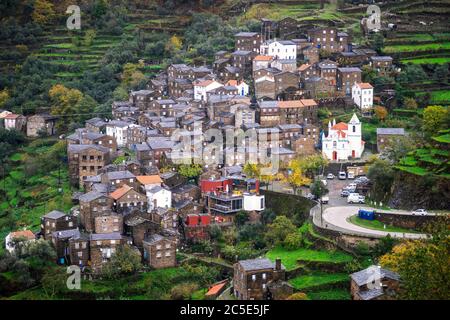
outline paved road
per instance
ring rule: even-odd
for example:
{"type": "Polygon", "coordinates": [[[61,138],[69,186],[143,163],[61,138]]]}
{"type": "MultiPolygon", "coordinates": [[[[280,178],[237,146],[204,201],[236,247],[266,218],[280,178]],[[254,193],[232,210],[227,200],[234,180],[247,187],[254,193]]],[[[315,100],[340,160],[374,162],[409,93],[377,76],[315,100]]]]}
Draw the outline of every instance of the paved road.
{"type": "MultiPolygon", "coordinates": [[[[350,217],[357,214],[360,207],[356,206],[339,206],[325,209],[323,213],[323,227],[333,229],[340,231],[344,233],[356,234],[365,235],[363,236],[369,235],[373,237],[384,237],[389,234],[391,237],[400,238],[417,239],[426,237],[426,234],[411,233],[389,232],[365,228],[351,223],[347,219],[350,217]]],[[[362,208],[370,210],[372,208],[361,207],[362,208]]]]}

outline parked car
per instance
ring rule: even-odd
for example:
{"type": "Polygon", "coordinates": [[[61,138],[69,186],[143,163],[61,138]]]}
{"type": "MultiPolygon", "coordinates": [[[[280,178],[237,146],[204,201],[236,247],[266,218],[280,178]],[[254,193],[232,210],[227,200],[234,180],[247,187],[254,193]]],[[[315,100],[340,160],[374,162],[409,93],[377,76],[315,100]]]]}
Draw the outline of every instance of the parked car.
{"type": "Polygon", "coordinates": [[[349,179],[354,179],[355,177],[353,172],[348,172],[347,177],[349,179]]]}
{"type": "Polygon", "coordinates": [[[329,197],[327,196],[322,196],[321,199],[321,203],[324,204],[328,204],[329,200],[329,197]]]}
{"type": "Polygon", "coordinates": [[[347,202],[347,203],[351,204],[358,203],[364,203],[364,196],[360,196],[359,193],[351,193],[348,195],[347,202]]]}
{"type": "Polygon", "coordinates": [[[417,209],[413,211],[412,210],[412,215],[426,215],[429,213],[424,209],[417,209]]]}
{"type": "Polygon", "coordinates": [[[338,175],[338,178],[341,180],[345,180],[347,177],[346,173],[344,171],[340,171],[338,175]]]}
{"type": "Polygon", "coordinates": [[[324,186],[327,186],[327,181],[324,179],[321,180],[321,181],[324,186]]]}
{"type": "Polygon", "coordinates": [[[348,190],[342,189],[344,190],[342,190],[340,195],[342,196],[340,197],[348,197],[350,193],[348,190]]]}
{"type": "Polygon", "coordinates": [[[307,199],[311,200],[315,200],[315,197],[312,193],[308,193],[306,196],[307,199]]]}
{"type": "Polygon", "coordinates": [[[357,177],[355,180],[355,183],[360,184],[358,183],[362,183],[364,184],[370,181],[366,176],[359,176],[361,177],[357,177]]]}
{"type": "Polygon", "coordinates": [[[334,174],[333,173],[329,173],[327,176],[327,179],[332,180],[335,178],[334,174]]]}

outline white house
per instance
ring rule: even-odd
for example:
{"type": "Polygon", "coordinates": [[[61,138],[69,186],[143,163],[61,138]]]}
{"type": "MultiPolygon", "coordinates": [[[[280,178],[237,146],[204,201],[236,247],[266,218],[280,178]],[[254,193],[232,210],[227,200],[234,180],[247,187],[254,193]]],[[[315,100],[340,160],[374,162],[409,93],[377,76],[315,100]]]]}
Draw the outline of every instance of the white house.
{"type": "Polygon", "coordinates": [[[118,147],[122,147],[126,145],[127,143],[127,129],[132,126],[138,126],[127,122],[119,120],[113,120],[109,122],[108,122],[106,126],[106,134],[115,138],[117,142],[118,147]]]}
{"type": "Polygon", "coordinates": [[[214,80],[206,80],[202,81],[198,81],[194,83],[194,99],[196,100],[200,100],[207,101],[207,92],[218,88],[223,86],[222,84],[214,80]]]}
{"type": "Polygon", "coordinates": [[[12,253],[15,251],[15,247],[13,241],[15,239],[20,239],[26,242],[33,241],[35,241],[35,236],[32,231],[28,230],[23,230],[21,231],[11,232],[6,236],[5,241],[5,246],[6,250],[10,253],[12,253]]]}
{"type": "Polygon", "coordinates": [[[146,194],[148,202],[148,211],[158,208],[158,207],[163,208],[170,208],[172,203],[172,195],[171,191],[163,187],[159,186],[155,186],[151,188],[146,190],[146,194]]]}
{"type": "Polygon", "coordinates": [[[266,55],[274,57],[278,59],[294,60],[297,59],[297,47],[295,43],[291,41],[287,40],[269,40],[261,45],[261,55],[266,55]]]}
{"type": "Polygon", "coordinates": [[[265,197],[264,195],[250,194],[244,194],[243,197],[243,209],[246,211],[261,211],[265,209],[265,197]]]}
{"type": "Polygon", "coordinates": [[[233,80],[229,80],[226,84],[226,86],[233,86],[237,88],[238,90],[238,94],[241,96],[247,96],[249,93],[249,85],[247,84],[243,81],[233,80]]]}
{"type": "Polygon", "coordinates": [[[372,85],[369,83],[355,83],[352,88],[352,98],[355,104],[363,111],[369,111],[373,106],[373,93],[374,89],[372,85]]]}
{"type": "Polygon", "coordinates": [[[348,124],[341,122],[336,124],[334,119],[332,125],[329,121],[328,128],[328,135],[322,134],[322,155],[332,161],[348,160],[350,158],[360,158],[364,150],[364,142],[362,139],[362,132],[361,123],[355,113],[348,124]]]}

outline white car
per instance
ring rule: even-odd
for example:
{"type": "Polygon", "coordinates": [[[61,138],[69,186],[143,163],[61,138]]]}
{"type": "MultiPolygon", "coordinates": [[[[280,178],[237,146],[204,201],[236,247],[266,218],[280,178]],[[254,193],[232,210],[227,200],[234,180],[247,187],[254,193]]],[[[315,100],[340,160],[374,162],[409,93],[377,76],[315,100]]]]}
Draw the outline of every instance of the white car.
{"type": "Polygon", "coordinates": [[[321,181],[324,186],[327,186],[327,181],[324,179],[321,180],[321,181]]]}
{"type": "Polygon", "coordinates": [[[329,200],[329,197],[327,196],[322,196],[321,199],[321,203],[324,204],[328,204],[329,200]]]}
{"type": "Polygon", "coordinates": [[[347,203],[351,204],[358,203],[364,203],[364,197],[359,195],[359,193],[351,193],[348,195],[347,202],[347,203]]]}
{"type": "Polygon", "coordinates": [[[354,179],[355,177],[353,172],[348,172],[347,177],[349,179],[354,179]]]}
{"type": "Polygon", "coordinates": [[[346,173],[344,171],[340,171],[338,177],[340,180],[345,180],[347,177],[346,173]]]}
{"type": "Polygon", "coordinates": [[[327,176],[327,179],[332,180],[335,178],[334,174],[333,173],[329,173],[327,176]]]}
{"type": "Polygon", "coordinates": [[[417,209],[413,211],[412,210],[412,215],[426,215],[429,213],[424,209],[417,209]]]}

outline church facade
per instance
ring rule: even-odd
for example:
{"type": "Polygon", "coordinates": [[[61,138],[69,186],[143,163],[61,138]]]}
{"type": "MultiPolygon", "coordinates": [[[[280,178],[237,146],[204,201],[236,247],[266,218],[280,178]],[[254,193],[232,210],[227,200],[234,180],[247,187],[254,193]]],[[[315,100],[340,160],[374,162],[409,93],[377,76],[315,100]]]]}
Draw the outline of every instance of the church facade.
{"type": "Polygon", "coordinates": [[[343,122],[337,123],[334,118],[333,123],[329,122],[328,127],[328,134],[322,133],[322,152],[323,156],[332,161],[339,161],[351,159],[356,159],[360,158],[364,150],[364,142],[362,139],[362,132],[361,123],[355,113],[348,124],[343,122]]]}

